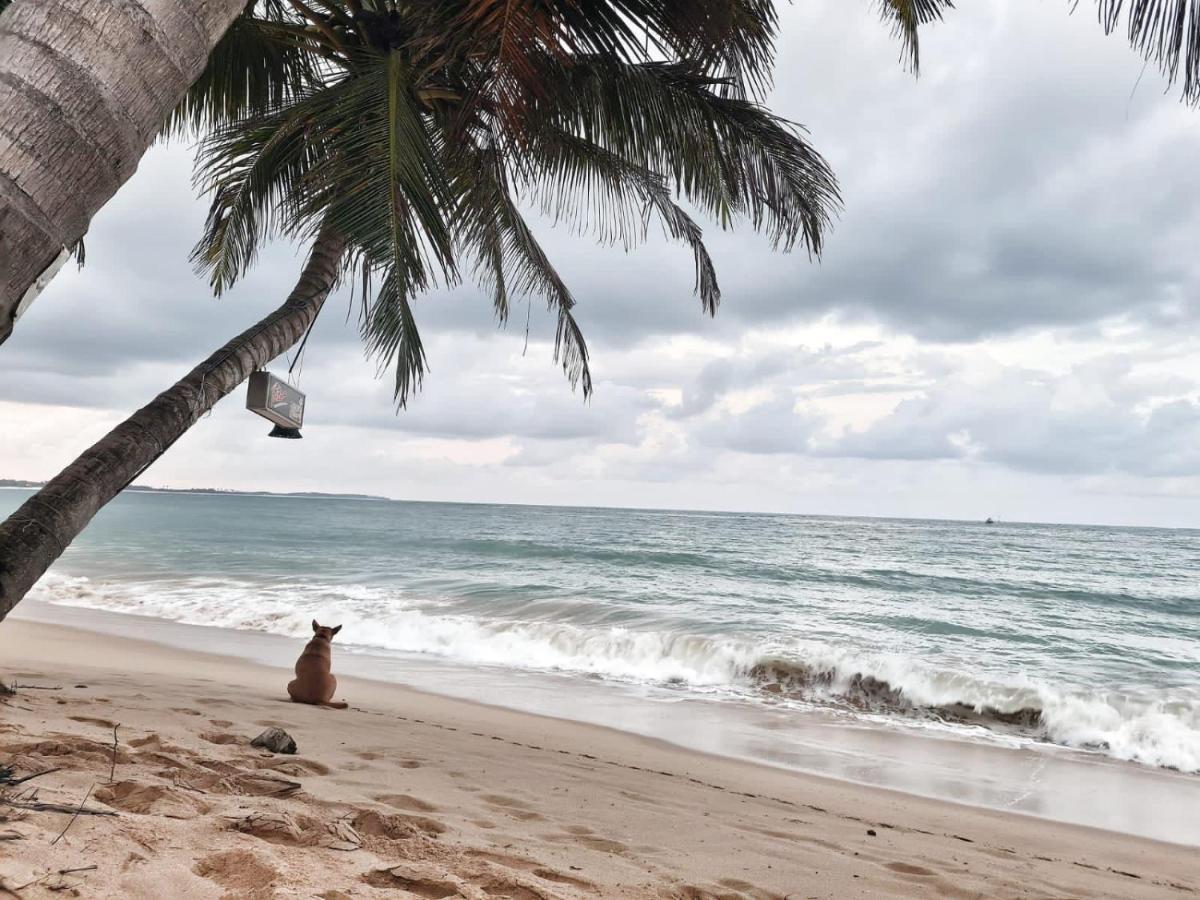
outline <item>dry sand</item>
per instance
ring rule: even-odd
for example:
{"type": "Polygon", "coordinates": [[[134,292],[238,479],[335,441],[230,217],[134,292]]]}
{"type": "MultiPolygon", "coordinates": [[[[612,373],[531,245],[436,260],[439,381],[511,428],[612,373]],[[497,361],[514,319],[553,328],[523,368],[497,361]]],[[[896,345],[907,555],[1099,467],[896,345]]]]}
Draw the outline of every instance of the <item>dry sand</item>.
{"type": "Polygon", "coordinates": [[[286,703],[287,671],[53,626],[9,621],[0,625],[0,679],[28,686],[0,702],[0,763],[23,775],[61,766],[6,793],[75,808],[90,790],[86,807],[115,817],[0,808],[0,896],[151,898],[440,898],[673,897],[698,898],[1009,897],[1184,897],[1200,894],[1200,866],[1194,849],[894,793],[698,754],[614,731],[439,697],[381,683],[343,679],[339,696],[352,704],[345,712],[286,703]],[[276,755],[250,747],[249,740],[270,724],[285,727],[299,743],[298,756],[276,755]]]}

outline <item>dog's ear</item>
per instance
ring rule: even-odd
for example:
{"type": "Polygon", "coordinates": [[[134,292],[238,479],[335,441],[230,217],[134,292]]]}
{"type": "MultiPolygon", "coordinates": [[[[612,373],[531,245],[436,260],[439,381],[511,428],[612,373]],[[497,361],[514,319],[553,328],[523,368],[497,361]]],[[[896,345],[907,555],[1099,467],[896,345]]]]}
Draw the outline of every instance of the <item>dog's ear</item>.
{"type": "Polygon", "coordinates": [[[340,631],[343,626],[339,625],[332,628],[331,632],[331,636],[337,635],[340,631]]]}
{"type": "Polygon", "coordinates": [[[316,619],[312,619],[312,628],[314,633],[318,632],[320,627],[316,619]]]}

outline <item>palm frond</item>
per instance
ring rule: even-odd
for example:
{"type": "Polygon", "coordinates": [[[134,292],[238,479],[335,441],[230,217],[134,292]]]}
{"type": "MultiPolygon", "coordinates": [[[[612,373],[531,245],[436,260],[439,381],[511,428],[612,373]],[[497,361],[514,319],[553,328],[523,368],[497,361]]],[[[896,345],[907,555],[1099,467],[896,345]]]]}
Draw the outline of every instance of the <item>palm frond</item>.
{"type": "Polygon", "coordinates": [[[321,122],[327,125],[353,84],[348,80],[311,92],[273,110],[234,121],[209,136],[200,146],[196,178],[197,185],[213,195],[203,236],[191,255],[199,271],[207,272],[215,293],[219,294],[230,287],[255,261],[260,243],[274,233],[294,228],[307,201],[306,190],[327,159],[327,135],[322,133],[321,122]]]}
{"type": "Polygon", "coordinates": [[[487,146],[470,151],[459,177],[461,197],[456,218],[462,244],[475,252],[478,260],[476,274],[482,284],[491,290],[496,313],[502,323],[507,319],[511,294],[540,296],[557,317],[554,359],[561,364],[572,387],[581,386],[585,398],[591,395],[593,388],[586,342],[573,313],[576,301],[531,231],[512,196],[502,156],[493,140],[487,146]]]}
{"type": "Polygon", "coordinates": [[[1200,103],[1200,0],[1097,0],[1099,21],[1107,34],[1119,29],[1123,17],[1128,40],[1146,59],[1155,62],[1172,85],[1182,76],[1182,96],[1189,103],[1200,103]]]}
{"type": "Polygon", "coordinates": [[[420,385],[427,363],[410,304],[416,293],[428,289],[439,277],[450,283],[457,279],[453,234],[448,218],[453,206],[452,192],[444,165],[444,136],[423,113],[413,89],[412,74],[398,51],[360,60],[351,87],[329,112],[322,163],[305,185],[306,194],[301,203],[301,217],[309,223],[328,221],[348,238],[358,265],[366,272],[380,273],[378,294],[364,306],[361,325],[368,352],[386,364],[395,364],[395,400],[402,408],[420,385]]]}
{"type": "Polygon", "coordinates": [[[920,66],[919,39],[919,27],[941,20],[946,10],[954,8],[953,0],[879,0],[878,5],[884,21],[892,26],[893,32],[902,42],[901,59],[914,74],[918,74],[920,66]]]}
{"type": "Polygon", "coordinates": [[[703,230],[673,199],[665,179],[652,170],[633,164],[596,144],[557,129],[543,128],[527,151],[535,164],[524,168],[531,173],[529,185],[540,199],[543,212],[556,219],[570,216],[582,229],[599,228],[601,240],[621,240],[627,248],[644,239],[650,217],[655,215],[669,238],[688,244],[693,253],[695,265],[695,289],[706,312],[715,315],[721,296],[714,266],[703,241],[703,230]]]}
{"type": "Polygon", "coordinates": [[[728,228],[738,216],[746,218],[755,229],[765,232],[775,249],[790,250],[798,243],[819,255],[825,233],[841,203],[836,180],[828,164],[805,139],[803,129],[750,100],[721,94],[715,81],[687,63],[652,62],[628,65],[590,57],[574,60],[569,68],[558,70],[553,95],[530,111],[537,121],[581,137],[627,161],[667,177],[671,188],[728,228]]]}
{"type": "Polygon", "coordinates": [[[290,99],[300,97],[305,89],[320,82],[318,47],[300,31],[293,30],[279,0],[251,0],[243,14],[238,17],[211,51],[206,67],[168,119],[163,129],[163,136],[201,135],[250,115],[278,108],[290,99]]]}

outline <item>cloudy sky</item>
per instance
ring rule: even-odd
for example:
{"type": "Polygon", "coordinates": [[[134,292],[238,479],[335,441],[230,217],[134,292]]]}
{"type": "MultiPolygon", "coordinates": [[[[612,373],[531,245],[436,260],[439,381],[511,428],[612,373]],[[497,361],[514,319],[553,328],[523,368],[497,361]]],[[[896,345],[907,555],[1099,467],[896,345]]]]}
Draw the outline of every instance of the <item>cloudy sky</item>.
{"type": "MultiPolygon", "coordinates": [[[[299,385],[310,397],[303,442],[268,440],[269,424],[245,411],[242,391],[225,400],[145,475],[144,483],[245,489],[350,491],[427,499],[1200,526],[1200,166],[1200,111],[1184,106],[1120,39],[1102,36],[1087,1],[1070,17],[1066,0],[972,2],[924,35],[920,80],[903,73],[895,44],[864,1],[801,0],[784,7],[773,109],[805,125],[841,180],[846,205],[821,261],[772,253],[752,230],[705,230],[725,296],[716,320],[703,316],[693,292],[690,252],[654,239],[629,255],[544,226],[541,239],[580,300],[579,318],[592,349],[596,396],[585,405],[551,361],[552,320],[535,304],[526,349],[523,309],[498,331],[488,299],[472,288],[429,294],[416,306],[433,371],[408,411],[394,413],[389,382],[364,358],[344,296],[331,300],[308,346],[299,385]]],[[[133,179],[92,223],[86,268],[61,272],[0,351],[0,477],[49,478],[87,445],[285,297],[303,257],[295,247],[276,245],[239,289],[215,301],[186,261],[205,212],[191,190],[188,146],[153,149],[133,179]]]]}

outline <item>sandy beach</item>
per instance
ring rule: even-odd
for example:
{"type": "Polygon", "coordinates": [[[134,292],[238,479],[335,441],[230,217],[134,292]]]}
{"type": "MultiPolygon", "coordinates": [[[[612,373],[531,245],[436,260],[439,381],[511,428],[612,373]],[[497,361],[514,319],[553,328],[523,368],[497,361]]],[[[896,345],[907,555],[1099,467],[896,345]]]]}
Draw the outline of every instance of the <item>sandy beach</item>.
{"type": "Polygon", "coordinates": [[[505,710],[370,681],[343,679],[346,712],[285,703],[286,670],[51,625],[9,620],[0,631],[0,679],[20,686],[0,707],[0,763],[14,767],[16,777],[57,768],[8,791],[8,798],[79,808],[115,816],[0,808],[0,885],[21,897],[325,898],[374,897],[552,898],[557,897],[1179,897],[1200,893],[1193,848],[932,800],[699,754],[612,730],[505,710]],[[272,724],[296,737],[298,755],[274,755],[248,743],[272,724]]]}

